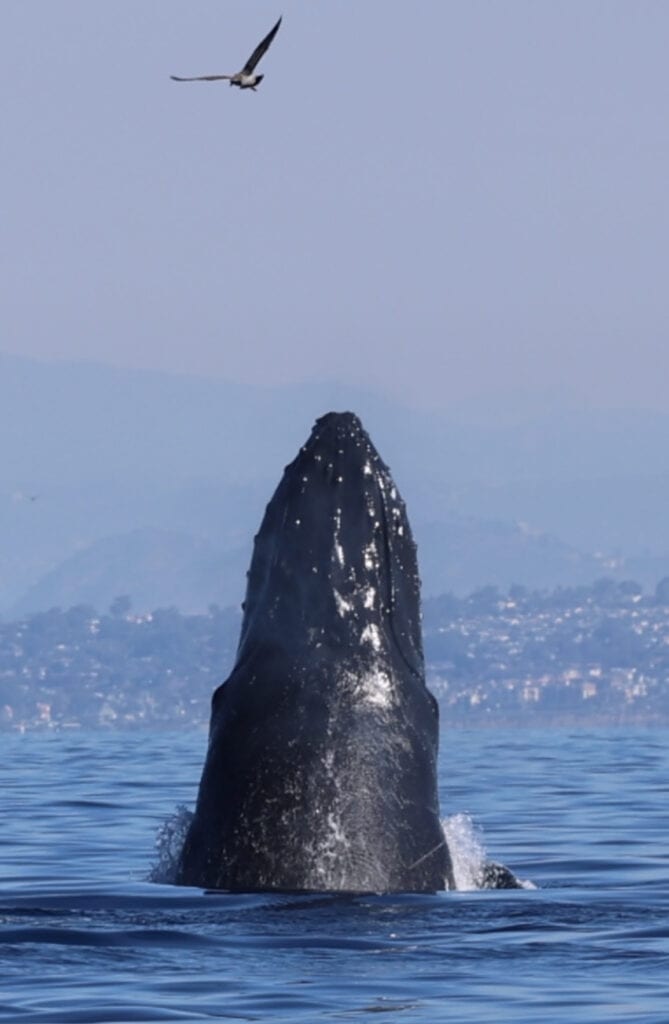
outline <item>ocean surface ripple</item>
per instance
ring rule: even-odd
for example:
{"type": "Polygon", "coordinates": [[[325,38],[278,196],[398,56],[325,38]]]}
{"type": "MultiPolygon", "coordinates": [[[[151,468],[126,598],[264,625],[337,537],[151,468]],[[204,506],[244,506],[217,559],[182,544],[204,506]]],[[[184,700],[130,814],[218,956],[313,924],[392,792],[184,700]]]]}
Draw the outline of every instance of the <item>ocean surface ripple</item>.
{"type": "Polygon", "coordinates": [[[443,729],[440,766],[441,802],[463,878],[468,864],[484,853],[534,884],[534,890],[445,892],[433,896],[227,895],[150,882],[165,869],[165,844],[179,842],[174,827],[194,801],[207,739],[203,732],[130,732],[3,735],[0,774],[0,1021],[34,1024],[154,1021],[353,1021],[436,1022],[631,1022],[665,1024],[669,1017],[669,739],[667,731],[452,731],[443,729]]]}

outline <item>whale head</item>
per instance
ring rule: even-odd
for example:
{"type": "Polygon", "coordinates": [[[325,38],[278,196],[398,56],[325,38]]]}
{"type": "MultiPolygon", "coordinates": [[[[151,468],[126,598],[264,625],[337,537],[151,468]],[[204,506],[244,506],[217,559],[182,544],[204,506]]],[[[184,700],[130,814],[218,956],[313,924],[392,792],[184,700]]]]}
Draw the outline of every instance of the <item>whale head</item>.
{"type": "Polygon", "coordinates": [[[308,440],[288,467],[267,509],[255,542],[249,574],[239,649],[239,661],[259,642],[280,646],[302,642],[311,649],[326,648],[330,654],[344,651],[392,649],[413,673],[422,677],[424,668],[420,618],[420,586],[415,545],[403,501],[388,470],[357,416],[350,412],[330,413],[318,419],[308,440]]]}

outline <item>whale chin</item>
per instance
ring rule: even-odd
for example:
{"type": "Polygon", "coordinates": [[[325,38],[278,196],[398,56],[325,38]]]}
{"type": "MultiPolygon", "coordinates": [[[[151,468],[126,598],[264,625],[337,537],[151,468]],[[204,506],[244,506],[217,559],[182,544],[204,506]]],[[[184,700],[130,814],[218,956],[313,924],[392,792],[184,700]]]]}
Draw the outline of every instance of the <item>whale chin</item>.
{"type": "Polygon", "coordinates": [[[308,440],[286,468],[255,539],[236,663],[229,678],[214,692],[208,748],[194,818],[182,852],[177,881],[182,884],[247,891],[268,890],[378,892],[428,892],[454,887],[450,856],[440,821],[437,787],[438,707],[425,682],[420,617],[420,587],[415,546],[403,501],[389,472],[356,415],[347,412],[328,414],[317,421],[308,440]]]}

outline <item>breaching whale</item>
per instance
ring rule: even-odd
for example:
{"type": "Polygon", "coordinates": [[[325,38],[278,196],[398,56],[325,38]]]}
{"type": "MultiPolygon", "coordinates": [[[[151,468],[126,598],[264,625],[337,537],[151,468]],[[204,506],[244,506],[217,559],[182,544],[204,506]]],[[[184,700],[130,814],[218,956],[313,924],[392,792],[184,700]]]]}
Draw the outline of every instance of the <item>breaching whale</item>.
{"type": "Polygon", "coordinates": [[[425,681],[416,549],[404,505],[391,476],[358,418],[351,413],[329,413],[317,421],[309,439],[285,470],[255,538],[237,656],[232,673],[213,695],[208,747],[195,810],[179,860],[176,883],[238,891],[282,890],[299,891],[424,892],[455,888],[451,859],[440,820],[437,784],[438,706],[425,681]]]}

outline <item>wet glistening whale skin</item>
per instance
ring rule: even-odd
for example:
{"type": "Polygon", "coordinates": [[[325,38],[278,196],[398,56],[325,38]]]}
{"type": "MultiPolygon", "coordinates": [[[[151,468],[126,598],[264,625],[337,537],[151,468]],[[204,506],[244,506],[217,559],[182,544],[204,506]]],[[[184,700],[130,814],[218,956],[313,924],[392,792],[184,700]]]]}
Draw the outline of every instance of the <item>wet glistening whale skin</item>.
{"type": "Polygon", "coordinates": [[[254,545],[236,663],[230,676],[213,695],[208,749],[195,811],[180,858],[177,883],[237,891],[285,890],[296,891],[429,892],[455,887],[451,860],[440,821],[437,785],[438,707],[425,682],[420,616],[420,587],[415,548],[404,505],[390,474],[356,415],[331,413],[318,420],[309,439],[286,470],[268,507],[254,545]]]}

